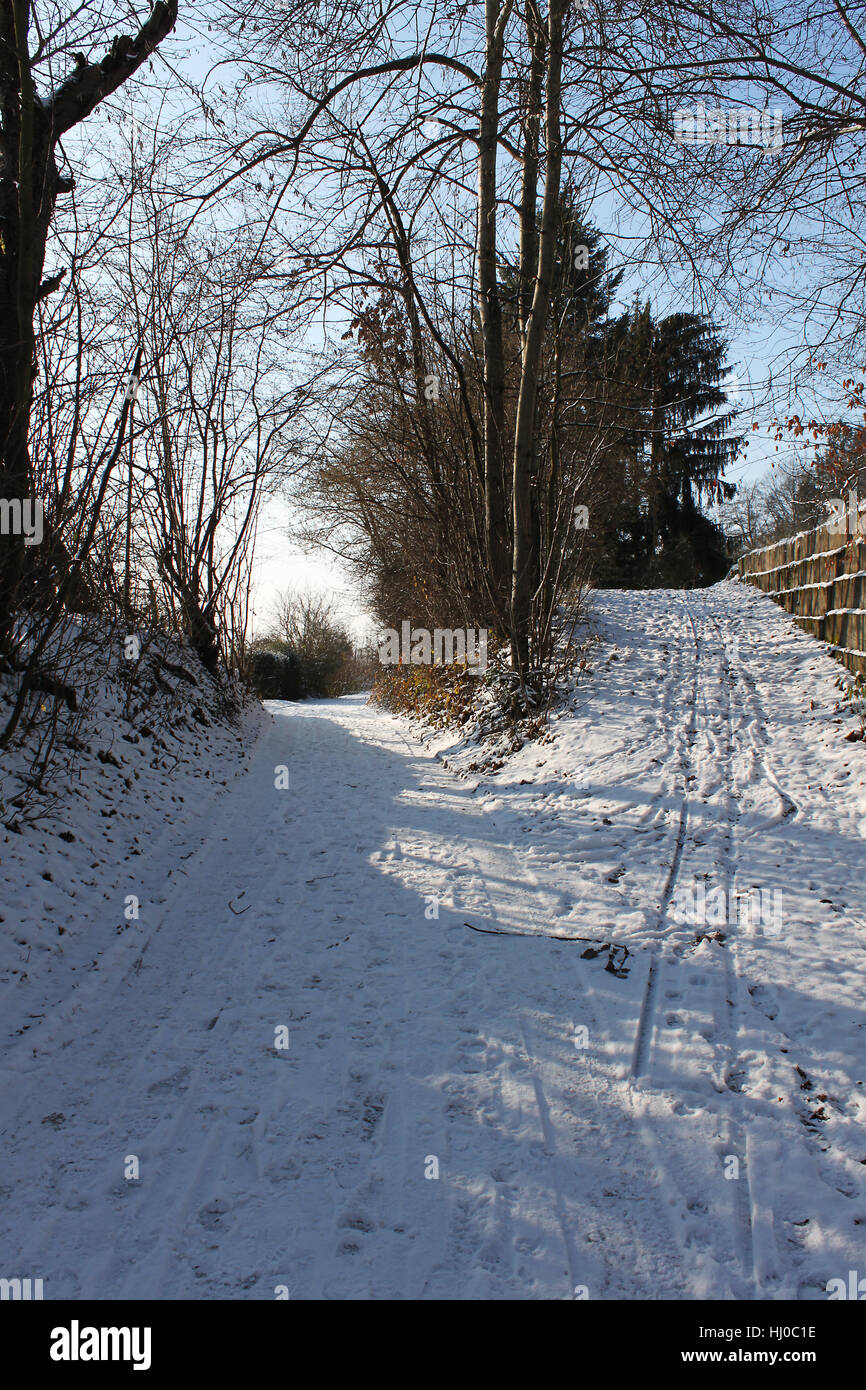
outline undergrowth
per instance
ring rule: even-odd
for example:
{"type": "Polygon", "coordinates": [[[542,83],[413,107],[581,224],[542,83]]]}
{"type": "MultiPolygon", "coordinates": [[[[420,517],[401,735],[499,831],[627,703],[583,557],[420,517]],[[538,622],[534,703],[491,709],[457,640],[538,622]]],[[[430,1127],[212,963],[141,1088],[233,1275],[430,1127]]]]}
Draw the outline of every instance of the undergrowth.
{"type": "Polygon", "coordinates": [[[510,653],[507,645],[498,646],[489,657],[486,671],[476,674],[463,663],[444,665],[383,665],[378,668],[370,698],[387,710],[416,719],[433,728],[460,731],[467,740],[483,746],[483,757],[471,765],[470,770],[489,771],[501,767],[506,757],[530,741],[549,739],[548,726],[551,714],[570,700],[581,674],[587,667],[589,646],[595,639],[586,635],[579,644],[572,636],[560,643],[553,659],[543,668],[528,672],[523,691],[518,677],[509,664],[510,653]]]}

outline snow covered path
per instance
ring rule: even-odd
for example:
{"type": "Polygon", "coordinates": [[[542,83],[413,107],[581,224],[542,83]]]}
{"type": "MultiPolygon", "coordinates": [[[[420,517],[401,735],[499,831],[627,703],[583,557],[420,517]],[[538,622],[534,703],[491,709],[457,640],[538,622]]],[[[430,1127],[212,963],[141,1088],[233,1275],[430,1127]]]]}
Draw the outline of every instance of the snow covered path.
{"type": "Polygon", "coordinates": [[[597,602],[605,638],[574,709],[554,724],[552,741],[525,746],[495,778],[459,777],[442,761],[447,739],[424,745],[409,727],[354,698],[274,706],[248,772],[222,799],[173,878],[164,860],[143,871],[141,920],[69,1000],[8,1047],[0,1060],[0,1275],[44,1278],[46,1298],[274,1298],[281,1285],[294,1298],[823,1298],[828,1279],[866,1270],[866,1036],[864,1032],[866,755],[830,717],[836,666],[763,596],[727,583],[701,593],[605,594],[597,602]],[[684,922],[677,904],[701,885],[708,902],[761,889],[779,906],[773,919],[684,922]],[[289,790],[274,786],[279,764],[289,767],[289,790]],[[126,1180],[131,1154],[140,1162],[139,1180],[126,1180]]]}

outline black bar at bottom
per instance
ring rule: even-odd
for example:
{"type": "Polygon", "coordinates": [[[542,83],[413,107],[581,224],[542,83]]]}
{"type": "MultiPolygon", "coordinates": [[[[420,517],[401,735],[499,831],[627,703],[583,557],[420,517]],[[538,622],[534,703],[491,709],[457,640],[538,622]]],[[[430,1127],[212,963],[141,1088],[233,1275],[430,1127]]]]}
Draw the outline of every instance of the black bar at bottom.
{"type": "Polygon", "coordinates": [[[477,1361],[486,1381],[501,1357],[510,1380],[516,1369],[508,1363],[526,1335],[556,1338],[549,1344],[535,1342],[533,1356],[572,1362],[575,1375],[594,1366],[616,1373],[667,1373],[675,1366],[689,1378],[711,1368],[730,1371],[760,1367],[765,1372],[803,1368],[823,1378],[857,1364],[866,1324],[862,1308],[843,1302],[574,1302],[569,1306],[506,1303],[450,1302],[443,1322],[443,1309],[423,1303],[330,1302],[311,1310],[309,1303],[275,1302],[1,1302],[0,1323],[5,1357],[14,1355],[16,1374],[38,1373],[50,1383],[109,1374],[137,1378],[213,1374],[223,1380],[240,1372],[281,1366],[293,1377],[312,1360],[316,1369],[332,1372],[343,1359],[349,1374],[376,1374],[376,1367],[413,1376],[412,1362],[425,1380],[438,1371],[452,1379],[459,1368],[462,1376],[477,1361]]]}

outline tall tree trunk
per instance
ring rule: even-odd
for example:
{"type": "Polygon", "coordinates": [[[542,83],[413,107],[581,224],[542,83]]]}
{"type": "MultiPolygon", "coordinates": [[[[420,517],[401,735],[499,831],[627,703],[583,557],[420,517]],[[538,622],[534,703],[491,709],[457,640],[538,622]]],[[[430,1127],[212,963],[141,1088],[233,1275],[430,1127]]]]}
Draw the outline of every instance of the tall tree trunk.
{"type": "MultiPolygon", "coordinates": [[[[57,170],[42,108],[37,106],[28,50],[29,0],[5,0],[0,9],[0,100],[2,119],[0,138],[0,300],[0,489],[4,498],[21,502],[30,495],[31,473],[28,440],[35,353],[33,318],[43,267],[47,230],[57,192],[57,170]]],[[[21,534],[2,537],[0,556],[0,646],[6,643],[22,577],[26,552],[21,534]]]]}
{"type": "Polygon", "coordinates": [[[485,545],[490,587],[498,621],[506,630],[509,574],[504,433],[505,429],[505,375],[501,303],[497,270],[496,171],[499,129],[499,103],[504,53],[505,34],[513,0],[485,0],[486,32],[485,70],[482,83],[478,167],[478,224],[477,235],[478,301],[482,340],[484,401],[483,420],[485,545]]]}
{"type": "MultiPolygon", "coordinates": [[[[132,76],[174,26],[178,0],[158,0],[136,36],[118,35],[100,63],[81,63],[46,101],[36,94],[29,56],[30,0],[0,0],[0,276],[0,496],[22,501],[30,495],[33,484],[28,445],[35,359],[34,314],[39,300],[59,286],[61,275],[42,280],[48,232],[59,193],[71,191],[71,180],[59,176],[55,153],[58,140],[132,76]]],[[[20,535],[0,538],[0,649],[8,645],[15,608],[18,602],[26,552],[20,535]]]]}
{"type": "Polygon", "coordinates": [[[519,272],[519,322],[522,347],[525,341],[532,305],[538,250],[537,205],[542,94],[545,68],[545,36],[544,25],[535,0],[526,0],[525,24],[530,55],[530,69],[524,100],[520,225],[519,272]]]}
{"type": "Polygon", "coordinates": [[[539,578],[538,558],[533,525],[532,492],[536,442],[536,401],[544,337],[547,324],[555,259],[557,217],[559,210],[562,157],[561,132],[561,81],[564,19],[569,0],[550,0],[548,23],[548,44],[545,112],[546,169],[534,293],[524,341],[514,444],[512,500],[513,508],[513,548],[511,610],[513,661],[524,682],[530,659],[533,601],[539,578]]]}

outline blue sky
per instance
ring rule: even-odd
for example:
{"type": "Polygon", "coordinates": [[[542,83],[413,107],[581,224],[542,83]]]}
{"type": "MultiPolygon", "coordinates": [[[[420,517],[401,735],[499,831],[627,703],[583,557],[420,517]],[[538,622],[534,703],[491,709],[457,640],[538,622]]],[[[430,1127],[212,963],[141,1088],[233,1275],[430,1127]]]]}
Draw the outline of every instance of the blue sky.
{"type": "MultiPolygon", "coordinates": [[[[808,411],[818,398],[811,396],[800,402],[785,366],[801,354],[804,341],[802,326],[795,316],[780,320],[778,306],[759,301],[751,304],[749,321],[738,321],[721,309],[713,314],[717,327],[729,343],[728,359],[732,372],[733,403],[741,410],[741,426],[749,438],[749,449],[731,466],[726,476],[735,483],[747,483],[765,474],[773,463],[791,456],[793,445],[775,443],[770,423],[775,415],[785,415],[802,403],[808,411]],[[751,431],[752,419],[760,421],[759,431],[751,431]]],[[[298,529],[298,519],[287,502],[269,503],[261,519],[254,571],[254,621],[257,631],[267,626],[280,590],[309,588],[327,594],[359,633],[364,625],[363,608],[348,576],[327,553],[307,554],[292,540],[298,529]]],[[[621,306],[631,302],[636,292],[652,299],[655,315],[698,308],[697,288],[692,281],[649,264],[627,270],[618,295],[621,306]]],[[[205,33],[193,33],[182,19],[167,57],[174,65],[180,56],[183,70],[193,81],[201,82],[212,66],[205,33]]],[[[635,229],[626,222],[617,224],[617,212],[609,195],[592,205],[588,215],[611,245],[610,269],[622,263],[614,227],[627,241],[635,229]]],[[[230,74],[224,69],[220,75],[224,80],[230,74]]],[[[791,277],[797,273],[792,262],[791,277]]]]}

